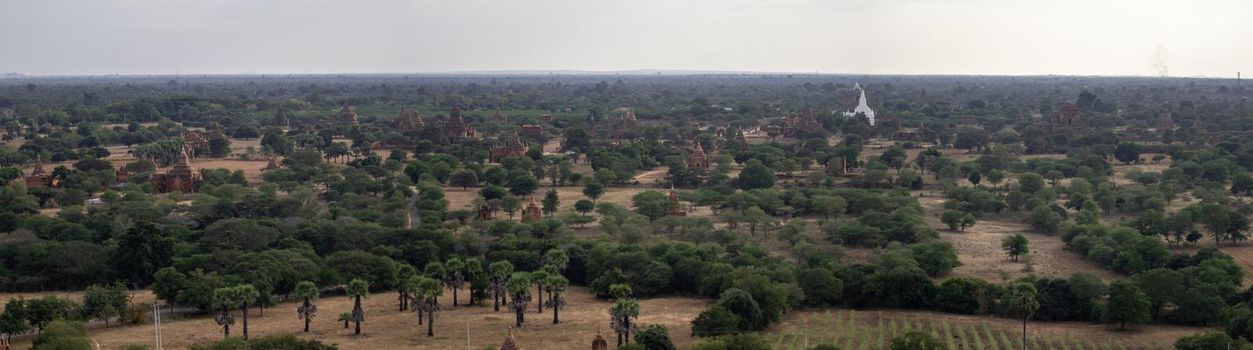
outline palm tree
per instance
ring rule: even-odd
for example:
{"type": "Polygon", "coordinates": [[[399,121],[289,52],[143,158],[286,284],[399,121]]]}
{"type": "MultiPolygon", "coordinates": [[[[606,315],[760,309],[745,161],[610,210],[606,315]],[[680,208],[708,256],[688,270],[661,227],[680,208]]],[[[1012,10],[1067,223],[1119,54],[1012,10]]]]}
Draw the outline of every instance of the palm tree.
{"type": "Polygon", "coordinates": [[[553,324],[559,324],[559,309],[566,304],[562,295],[566,290],[569,285],[569,281],[564,277],[560,275],[551,275],[545,282],[545,288],[548,292],[550,296],[550,300],[547,302],[549,307],[553,309],[553,324]]]}
{"type": "Polygon", "coordinates": [[[257,301],[260,296],[260,294],[254,286],[250,284],[245,284],[235,287],[237,300],[236,301],[241,304],[241,308],[243,316],[243,336],[246,341],[248,338],[248,312],[249,304],[257,301]]]}
{"type": "Polygon", "coordinates": [[[298,297],[302,299],[302,304],[297,308],[298,315],[298,319],[304,319],[304,332],[309,332],[309,327],[312,319],[316,317],[317,308],[313,301],[319,297],[319,291],[314,283],[310,281],[302,281],[297,284],[295,288],[295,292],[298,297]]]}
{"type": "Polygon", "coordinates": [[[219,314],[215,319],[216,324],[223,328],[224,338],[229,337],[230,333],[230,326],[235,323],[234,317],[230,312],[229,307],[237,304],[236,289],[229,287],[218,288],[213,291],[213,304],[220,308],[219,314]]]}
{"type": "Polygon", "coordinates": [[[349,321],[350,323],[353,319],[353,314],[349,312],[345,312],[340,314],[337,320],[343,322],[343,328],[347,329],[349,326],[349,321]]]}
{"type": "Polygon", "coordinates": [[[631,297],[631,288],[625,284],[615,284],[610,287],[610,294],[616,299],[614,305],[610,307],[611,324],[618,338],[618,346],[622,347],[624,339],[629,344],[632,331],[637,328],[632,319],[639,317],[640,307],[638,302],[631,297]]]}
{"type": "Polygon", "coordinates": [[[427,315],[428,337],[433,336],[434,313],[439,310],[438,299],[443,293],[443,289],[439,281],[432,278],[421,276],[423,277],[416,277],[414,283],[417,287],[415,292],[420,300],[419,313],[425,311],[427,315]]]}
{"type": "Polygon", "coordinates": [[[545,260],[548,265],[555,266],[558,272],[565,269],[569,262],[569,257],[565,251],[557,248],[553,248],[546,252],[545,256],[545,260]]]}
{"type": "Polygon", "coordinates": [[[355,325],[354,335],[360,335],[361,331],[361,324],[364,320],[364,312],[361,305],[361,301],[363,297],[368,297],[368,290],[369,286],[367,282],[361,279],[354,279],[346,285],[346,293],[354,298],[354,306],[351,315],[352,320],[355,325]]]}
{"type": "Polygon", "coordinates": [[[502,260],[489,264],[489,272],[492,280],[491,287],[494,299],[494,311],[499,311],[501,301],[507,293],[506,283],[514,271],[513,265],[509,261],[502,260]]]}
{"type": "Polygon", "coordinates": [[[530,277],[536,288],[537,293],[536,297],[537,305],[537,312],[542,314],[545,301],[543,298],[543,284],[552,273],[552,266],[547,266],[531,273],[530,277]]]}
{"type": "Polygon", "coordinates": [[[395,281],[397,281],[396,290],[398,293],[398,311],[406,311],[409,306],[409,302],[414,286],[409,285],[417,274],[416,269],[407,264],[401,264],[397,270],[395,276],[395,281]]]}
{"type": "Polygon", "coordinates": [[[529,293],[531,282],[531,274],[523,272],[516,272],[511,276],[506,284],[506,288],[513,298],[510,306],[515,313],[516,319],[516,327],[521,327],[524,321],[524,312],[527,305],[531,299],[529,293]]]}
{"type": "Polygon", "coordinates": [[[482,263],[480,259],[473,257],[469,257],[464,260],[465,266],[465,279],[469,284],[469,301],[467,305],[478,305],[481,301],[481,295],[486,281],[482,263]]]}
{"type": "Polygon", "coordinates": [[[1025,282],[1016,282],[1009,288],[1009,307],[1022,317],[1023,322],[1022,333],[1022,349],[1025,350],[1027,341],[1027,323],[1030,317],[1039,309],[1040,305],[1037,299],[1037,290],[1031,283],[1025,282]]]}
{"type": "Polygon", "coordinates": [[[458,306],[458,291],[464,284],[465,278],[464,274],[465,264],[460,258],[452,257],[446,263],[445,284],[449,286],[453,293],[453,307],[458,306]]]}

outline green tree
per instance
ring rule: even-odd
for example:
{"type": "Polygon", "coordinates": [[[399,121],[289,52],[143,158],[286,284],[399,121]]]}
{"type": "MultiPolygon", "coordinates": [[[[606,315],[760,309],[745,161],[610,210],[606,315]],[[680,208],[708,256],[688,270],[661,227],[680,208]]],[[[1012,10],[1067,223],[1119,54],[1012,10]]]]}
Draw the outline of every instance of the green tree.
{"type": "Polygon", "coordinates": [[[740,317],[726,308],[718,305],[713,305],[703,311],[695,318],[691,322],[691,331],[693,336],[702,337],[713,337],[741,333],[741,325],[743,321],[740,317]]]}
{"type": "Polygon", "coordinates": [[[84,319],[89,320],[95,319],[105,321],[107,327],[112,318],[121,315],[130,304],[130,299],[126,292],[126,287],[119,282],[109,285],[94,285],[89,287],[85,290],[81,310],[84,319]]]}
{"type": "Polygon", "coordinates": [[[656,220],[670,214],[675,208],[673,202],[662,192],[649,190],[640,192],[632,197],[632,203],[636,212],[647,217],[651,220],[656,220]]]}
{"type": "Polygon", "coordinates": [[[675,346],[669,337],[667,328],[661,325],[653,324],[638,330],[634,337],[636,344],[641,346],[646,350],[676,350],[675,346]]]}
{"type": "Polygon", "coordinates": [[[465,278],[464,272],[465,266],[464,262],[459,257],[451,257],[446,263],[446,271],[443,275],[445,279],[445,284],[453,291],[453,307],[458,307],[458,291],[464,286],[465,278]]]}
{"type": "Polygon", "coordinates": [[[1137,286],[1133,283],[1125,280],[1118,280],[1111,283],[1109,290],[1109,297],[1106,305],[1105,322],[1109,324],[1119,324],[1120,330],[1125,330],[1127,324],[1140,324],[1150,321],[1151,317],[1150,311],[1151,302],[1148,296],[1137,286]]]}
{"type": "Polygon", "coordinates": [[[581,214],[581,215],[586,216],[590,212],[594,210],[595,205],[592,201],[585,199],[581,199],[576,201],[574,205],[575,210],[581,214]]]}
{"type": "Polygon", "coordinates": [[[1166,268],[1156,268],[1136,273],[1131,279],[1148,297],[1150,301],[1150,315],[1153,320],[1157,320],[1162,308],[1168,304],[1178,304],[1187,286],[1185,276],[1177,271],[1166,268]]]}
{"type": "Polygon", "coordinates": [[[491,277],[491,286],[490,288],[494,298],[494,311],[500,312],[500,302],[505,298],[508,293],[507,285],[508,279],[514,274],[514,266],[508,261],[502,260],[494,262],[489,265],[489,273],[491,277]]]}
{"type": "Polygon", "coordinates": [[[583,189],[582,193],[594,202],[600,197],[604,194],[605,190],[604,185],[598,181],[588,181],[583,189]]]}
{"type": "Polygon", "coordinates": [[[315,318],[317,313],[317,307],[314,302],[318,299],[320,292],[314,283],[310,281],[301,281],[296,286],[295,293],[301,301],[300,305],[297,309],[298,319],[304,320],[304,332],[309,332],[309,326],[313,318],[315,318]]]}
{"type": "Polygon", "coordinates": [[[141,287],[151,284],[154,276],[158,269],[169,265],[174,254],[174,242],[172,238],[166,237],[161,228],[152,222],[144,221],[138,221],[118,239],[118,247],[115,251],[113,259],[116,270],[129,281],[133,287],[141,287]]]}
{"type": "Polygon", "coordinates": [[[632,332],[636,327],[634,319],[638,318],[640,311],[640,306],[638,302],[631,297],[631,289],[628,285],[622,284],[610,285],[610,293],[615,299],[614,303],[609,310],[611,317],[611,325],[618,337],[618,341],[617,346],[622,347],[624,341],[629,344],[632,332]]]}
{"type": "Polygon", "coordinates": [[[249,304],[256,302],[261,295],[253,285],[245,284],[231,288],[235,289],[235,301],[239,303],[242,311],[243,319],[243,338],[247,341],[249,332],[248,322],[249,318],[248,316],[249,304]]]}
{"type": "Polygon", "coordinates": [[[1116,159],[1126,164],[1137,162],[1143,150],[1139,144],[1130,142],[1124,142],[1117,145],[1114,151],[1115,160],[1116,159]]]}
{"type": "Polygon", "coordinates": [[[351,318],[354,324],[354,335],[360,335],[361,331],[361,324],[365,319],[364,311],[361,304],[361,299],[369,296],[369,284],[365,280],[359,279],[354,279],[346,285],[345,290],[348,295],[353,298],[353,309],[351,312],[351,318]]]}
{"type": "Polygon", "coordinates": [[[908,156],[904,148],[897,146],[893,146],[880,155],[879,160],[889,167],[890,167],[899,171],[903,167],[908,156]]]}
{"type": "Polygon", "coordinates": [[[216,324],[223,329],[224,338],[230,337],[230,328],[235,322],[234,315],[230,313],[230,307],[239,304],[238,289],[231,287],[216,288],[213,292],[213,304],[219,308],[219,313],[215,320],[216,324]]]}
{"type": "Polygon", "coordinates": [[[542,200],[542,210],[546,215],[551,217],[558,209],[560,201],[557,191],[554,189],[549,189],[542,200]]]}
{"type": "Polygon", "coordinates": [[[521,328],[524,321],[524,311],[531,299],[530,292],[531,278],[531,274],[523,272],[514,272],[506,282],[506,288],[511,296],[511,302],[510,307],[515,313],[515,327],[521,328]]]}
{"type": "Polygon", "coordinates": [[[569,286],[569,282],[565,277],[558,274],[548,276],[544,284],[544,288],[549,294],[549,300],[545,302],[553,310],[553,324],[559,324],[559,309],[566,304],[563,295],[569,286]]]}
{"type": "Polygon", "coordinates": [[[439,311],[438,299],[443,293],[443,289],[439,282],[435,279],[423,276],[418,276],[413,284],[416,286],[417,296],[420,300],[419,313],[425,312],[427,315],[428,337],[434,336],[433,327],[435,312],[439,311]]]}
{"type": "Polygon", "coordinates": [[[1037,289],[1031,283],[1020,281],[1011,285],[1006,296],[1007,307],[1013,312],[1022,318],[1022,349],[1026,349],[1027,339],[1027,324],[1031,316],[1040,308],[1040,304],[1037,298],[1037,289]]]}
{"type": "Polygon", "coordinates": [[[452,185],[460,187],[467,191],[469,187],[477,186],[480,182],[476,173],[466,169],[463,169],[453,172],[449,180],[452,185]]]}
{"type": "Polygon", "coordinates": [[[1021,234],[1017,234],[1003,238],[1001,245],[1005,253],[1010,257],[1012,261],[1018,261],[1019,257],[1029,253],[1029,242],[1025,236],[1021,234]]]}
{"type": "Polygon", "coordinates": [[[961,225],[961,221],[963,216],[962,212],[954,210],[947,210],[942,213],[940,218],[941,222],[948,226],[951,231],[957,231],[961,225]]]}
{"type": "Polygon", "coordinates": [[[773,170],[758,162],[750,162],[741,172],[737,180],[738,187],[743,190],[747,190],[769,188],[774,186],[776,179],[773,170]]]}

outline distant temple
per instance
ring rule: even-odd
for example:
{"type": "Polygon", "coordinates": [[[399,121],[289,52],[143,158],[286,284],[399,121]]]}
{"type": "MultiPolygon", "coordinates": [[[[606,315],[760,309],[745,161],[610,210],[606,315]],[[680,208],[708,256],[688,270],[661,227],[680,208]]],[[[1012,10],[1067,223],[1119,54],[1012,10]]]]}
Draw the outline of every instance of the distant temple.
{"type": "Polygon", "coordinates": [[[41,161],[37,161],[29,174],[24,179],[25,185],[27,188],[52,186],[52,178],[44,170],[41,161]]]}
{"type": "Polygon", "coordinates": [[[695,147],[692,153],[689,157],[687,161],[687,168],[693,168],[708,169],[710,165],[709,161],[699,141],[695,142],[695,147]]]}
{"type": "Polygon", "coordinates": [[[350,104],[344,103],[338,116],[338,122],[345,123],[351,125],[358,125],[358,116],[353,110],[350,104]]]}
{"type": "Polygon", "coordinates": [[[807,110],[797,113],[793,113],[786,116],[785,121],[785,125],[783,131],[783,137],[799,138],[807,132],[824,130],[814,115],[807,110]]]}
{"type": "Polygon", "coordinates": [[[424,120],[420,113],[409,111],[403,107],[394,123],[397,130],[406,131],[420,128],[425,126],[424,120]]]}
{"type": "Polygon", "coordinates": [[[532,197],[529,202],[522,212],[522,222],[527,223],[537,221],[542,217],[541,209],[539,208],[537,204],[532,197]]]}
{"type": "Polygon", "coordinates": [[[521,126],[521,131],[520,129],[521,134],[533,137],[539,137],[543,135],[544,128],[542,125],[532,124],[526,124],[521,126]]]}
{"type": "Polygon", "coordinates": [[[1082,122],[1077,106],[1071,103],[1066,103],[1062,105],[1061,110],[1052,113],[1049,118],[1049,126],[1055,129],[1062,128],[1069,128],[1081,126],[1082,122]]]}
{"type": "Polygon", "coordinates": [[[192,131],[188,131],[183,134],[184,143],[187,148],[189,157],[194,158],[198,158],[201,151],[207,152],[209,148],[209,140],[202,132],[193,130],[192,131]]]}
{"type": "Polygon", "coordinates": [[[634,112],[632,108],[628,108],[623,116],[621,120],[624,125],[630,126],[634,126],[638,125],[638,121],[634,112]]]}
{"type": "Polygon", "coordinates": [[[188,150],[185,148],[180,154],[177,162],[169,172],[153,174],[151,179],[154,189],[157,193],[177,192],[191,193],[196,192],[195,183],[197,177],[189,163],[189,159],[188,150]]]}
{"type": "Polygon", "coordinates": [[[454,141],[469,138],[475,137],[475,130],[473,127],[466,123],[462,115],[462,110],[458,107],[453,107],[450,112],[449,118],[444,127],[445,135],[450,141],[454,141]]]}
{"type": "Polygon", "coordinates": [[[505,141],[503,145],[499,144],[492,144],[489,155],[489,162],[498,163],[504,159],[512,157],[522,158],[526,156],[527,148],[525,144],[517,133],[514,133],[509,139],[505,141]]]}
{"type": "Polygon", "coordinates": [[[502,124],[507,123],[507,118],[501,111],[499,107],[495,110],[493,117],[493,120],[497,123],[502,124]]]}
{"type": "Polygon", "coordinates": [[[674,216],[687,216],[686,211],[682,209],[682,206],[678,198],[678,193],[671,185],[669,192],[668,197],[671,203],[671,210],[669,215],[674,216]]]}
{"type": "Polygon", "coordinates": [[[843,115],[847,117],[853,117],[859,114],[863,115],[867,118],[869,125],[874,126],[875,124],[875,112],[868,105],[864,88],[859,84],[855,84],[855,87],[859,92],[858,104],[853,110],[844,112],[843,115]]]}

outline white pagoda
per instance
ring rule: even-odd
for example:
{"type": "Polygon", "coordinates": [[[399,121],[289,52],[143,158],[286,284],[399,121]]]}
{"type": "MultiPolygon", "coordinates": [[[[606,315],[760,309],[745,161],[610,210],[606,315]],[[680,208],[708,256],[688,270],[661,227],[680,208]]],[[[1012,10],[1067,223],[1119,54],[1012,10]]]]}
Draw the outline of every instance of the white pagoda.
{"type": "Polygon", "coordinates": [[[854,88],[858,90],[860,94],[859,96],[858,103],[854,110],[844,112],[843,115],[847,117],[854,117],[858,114],[861,114],[865,116],[871,126],[875,126],[875,112],[868,106],[864,88],[857,83],[854,88]]]}

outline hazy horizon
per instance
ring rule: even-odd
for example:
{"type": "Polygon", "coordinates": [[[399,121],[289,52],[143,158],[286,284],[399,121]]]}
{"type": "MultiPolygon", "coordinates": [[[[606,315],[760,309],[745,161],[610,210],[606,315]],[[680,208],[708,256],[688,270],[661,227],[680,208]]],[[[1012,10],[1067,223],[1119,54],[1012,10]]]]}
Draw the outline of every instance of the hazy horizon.
{"type": "Polygon", "coordinates": [[[1253,31],[1253,3],[1234,0],[1173,1],[1063,0],[1047,3],[1023,0],[896,0],[784,0],[765,2],[748,0],[632,1],[565,0],[491,1],[364,0],[350,3],[325,0],[220,0],[0,1],[0,72],[33,75],[168,75],[479,74],[493,72],[596,72],[665,71],[755,73],[919,75],[1026,75],[1230,77],[1253,66],[1253,45],[1240,43],[1240,34],[1253,31]]]}

